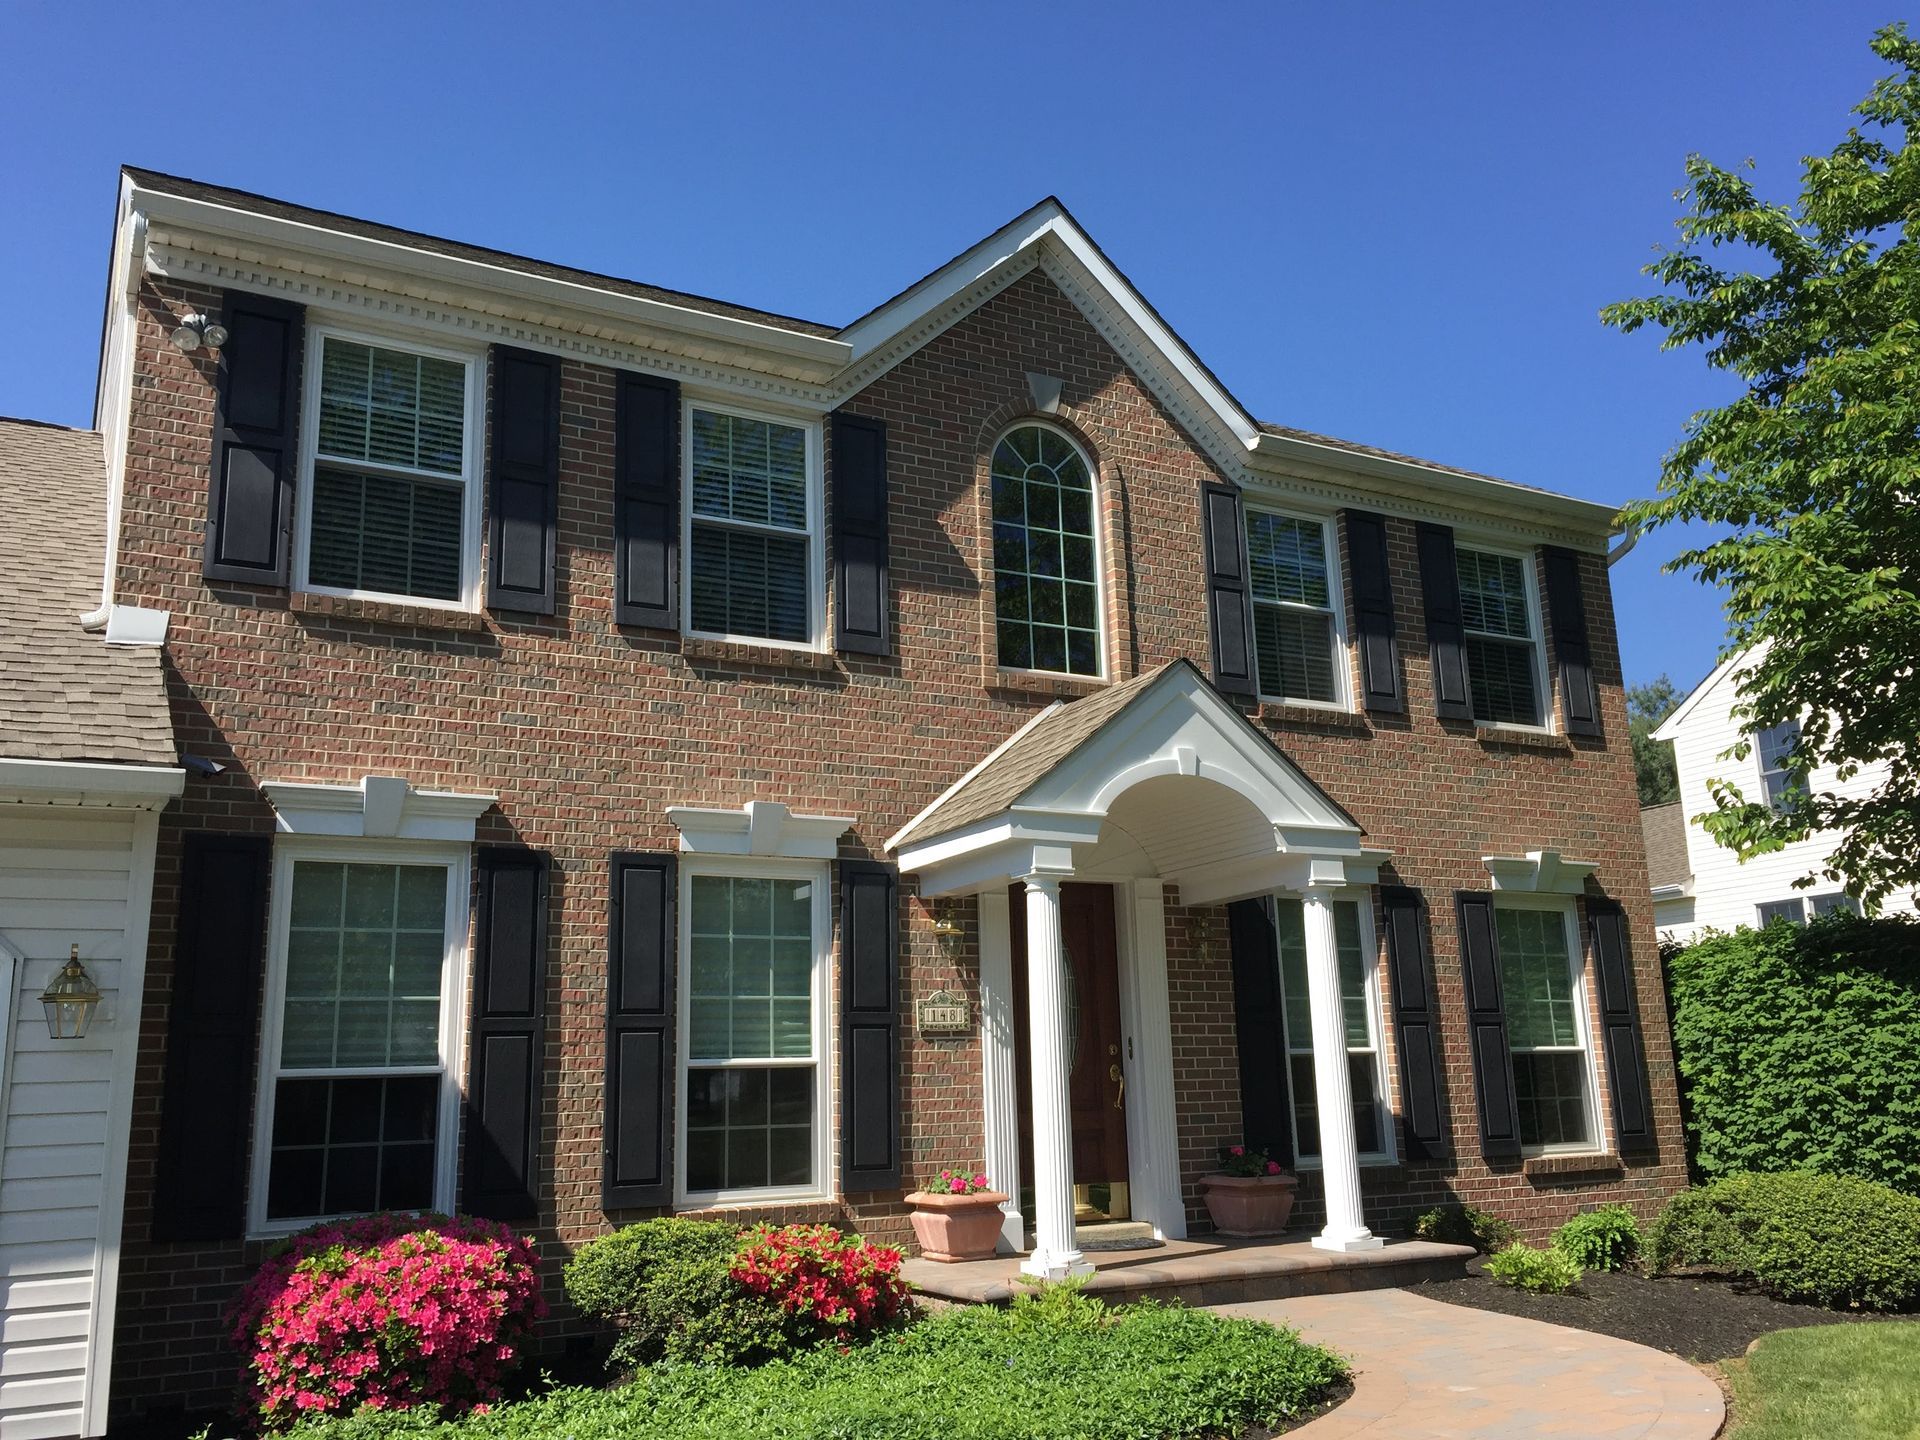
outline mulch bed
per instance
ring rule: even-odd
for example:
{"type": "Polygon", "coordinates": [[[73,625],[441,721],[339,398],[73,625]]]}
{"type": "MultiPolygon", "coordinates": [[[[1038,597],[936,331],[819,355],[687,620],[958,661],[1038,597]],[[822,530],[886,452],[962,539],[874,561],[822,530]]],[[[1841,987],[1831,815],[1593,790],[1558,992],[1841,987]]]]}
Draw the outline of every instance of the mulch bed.
{"type": "Polygon", "coordinates": [[[1748,1286],[1723,1280],[1684,1276],[1650,1277],[1632,1273],[1588,1272],[1576,1291],[1563,1295],[1531,1293],[1502,1285],[1482,1273],[1483,1260],[1475,1259],[1465,1277],[1408,1286],[1409,1292],[1448,1303],[1561,1325],[1636,1342],[1700,1363],[1741,1356],[1758,1337],[1785,1328],[1872,1320],[1884,1317],[1862,1312],[1834,1311],[1776,1300],[1748,1286]]]}

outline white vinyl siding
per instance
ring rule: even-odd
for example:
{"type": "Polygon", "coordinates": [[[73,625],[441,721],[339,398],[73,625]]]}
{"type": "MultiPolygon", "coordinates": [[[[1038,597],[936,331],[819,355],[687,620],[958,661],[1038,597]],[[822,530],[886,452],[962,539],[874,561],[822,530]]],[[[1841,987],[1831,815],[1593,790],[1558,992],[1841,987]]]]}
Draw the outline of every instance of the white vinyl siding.
{"type": "Polygon", "coordinates": [[[1455,551],[1468,673],[1474,717],[1477,722],[1537,727],[1546,724],[1542,661],[1536,605],[1530,581],[1531,562],[1519,556],[1461,546],[1455,551]]]}
{"type": "Polygon", "coordinates": [[[686,412],[687,629],[701,635],[807,647],[817,641],[821,608],[817,430],[793,421],[688,405],[686,412]]]}
{"type": "Polygon", "coordinates": [[[1331,527],[1323,521],[1248,507],[1246,517],[1253,624],[1260,694],[1271,699],[1335,706],[1345,703],[1343,628],[1340,622],[1340,586],[1331,548],[1331,527]]]}
{"type": "Polygon", "coordinates": [[[299,493],[300,534],[295,583],[321,593],[388,598],[448,607],[468,606],[474,600],[478,565],[479,426],[475,420],[481,363],[477,358],[318,327],[310,328],[304,460],[299,493]]]}

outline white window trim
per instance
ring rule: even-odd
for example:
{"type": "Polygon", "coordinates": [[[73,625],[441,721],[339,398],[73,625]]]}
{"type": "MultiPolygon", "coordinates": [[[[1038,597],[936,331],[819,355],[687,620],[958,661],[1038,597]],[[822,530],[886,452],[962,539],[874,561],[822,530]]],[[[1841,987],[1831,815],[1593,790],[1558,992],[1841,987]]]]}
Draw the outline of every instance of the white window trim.
{"type": "Polygon", "coordinates": [[[819,1202],[833,1200],[835,1183],[832,1120],[833,1066],[831,995],[832,915],[829,868],[827,863],[683,854],[679,862],[676,1004],[674,1205],[679,1208],[819,1202]],[[754,1068],[811,1063],[815,1071],[813,1157],[815,1180],[812,1185],[694,1191],[687,1188],[687,1076],[690,1052],[692,879],[707,876],[808,880],[814,883],[812,920],[814,960],[811,994],[813,1011],[813,1058],[810,1063],[790,1059],[741,1061],[737,1064],[754,1068]]]}
{"type": "MultiPolygon", "coordinates": [[[[447,867],[447,931],[440,1004],[439,1065],[442,1081],[436,1137],[433,1209],[451,1215],[457,1200],[460,1104],[465,1070],[465,1001],[468,990],[471,894],[470,849],[466,846],[360,840],[318,839],[281,835],[274,844],[265,991],[247,1214],[247,1239],[283,1237],[329,1217],[270,1219],[266,1216],[275,1089],[280,1077],[293,866],[297,861],[437,865],[447,867]]],[[[335,1067],[290,1072],[302,1078],[370,1074],[368,1067],[335,1067]]],[[[393,1074],[410,1068],[425,1074],[428,1067],[395,1067],[393,1074]]]]}
{"type": "MultiPolygon", "coordinates": [[[[1546,655],[1536,556],[1533,552],[1498,543],[1486,542],[1474,536],[1455,536],[1456,568],[1459,551],[1465,550],[1513,559],[1520,564],[1527,610],[1536,697],[1543,722],[1535,724],[1479,720],[1476,716],[1473,722],[1478,728],[1536,734],[1556,734],[1557,705],[1546,655]]],[[[1474,630],[1465,625],[1463,616],[1462,635],[1514,642],[1515,637],[1474,630]]],[[[1469,698],[1471,704],[1471,679],[1469,674],[1469,698]]]]}
{"type": "MultiPolygon", "coordinates": [[[[1761,802],[1777,814],[1794,789],[1796,782],[1795,773],[1783,767],[1769,769],[1763,743],[1766,730],[1781,728],[1776,726],[1753,732],[1752,749],[1760,786],[1761,802]],[[1777,793],[1769,782],[1769,776],[1779,776],[1779,788],[1777,793]]],[[[1791,722],[1794,730],[1793,748],[1797,749],[1800,743],[1800,726],[1797,719],[1791,722]]],[[[1802,774],[1797,783],[1804,788],[1807,784],[1807,778],[1802,774]]]]}
{"type": "MultiPolygon", "coordinates": [[[[1599,1101],[1599,1076],[1594,1036],[1589,1014],[1588,954],[1581,937],[1576,904],[1571,897],[1497,891],[1494,909],[1526,909],[1558,912],[1562,916],[1571,980],[1571,1002],[1585,1070],[1585,1095],[1589,1141],[1583,1144],[1545,1145],[1522,1144],[1523,1157],[1608,1154],[1610,1141],[1599,1101]]],[[[1569,1053],[1569,1047],[1537,1047],[1543,1053],[1569,1053]]],[[[1501,975],[1503,1005],[1505,999],[1504,962],[1501,975]]],[[[1509,1057],[1513,1050],[1509,1036],[1509,1057]]]]}
{"type": "Polygon", "coordinates": [[[387,333],[377,329],[347,327],[309,317],[306,327],[296,502],[295,539],[291,576],[294,591],[455,611],[477,612],[481,607],[480,562],[485,435],[484,384],[487,367],[486,352],[454,349],[426,342],[406,332],[387,333]],[[462,484],[461,597],[452,601],[406,594],[316,585],[309,580],[313,487],[318,455],[318,435],[321,398],[321,348],[328,338],[454,361],[465,366],[465,394],[463,462],[459,477],[359,461],[341,461],[342,466],[407,477],[462,484]]]}
{"type": "Polygon", "coordinates": [[[1810,912],[1809,897],[1801,896],[1795,896],[1773,901],[1755,902],[1756,928],[1763,928],[1774,918],[1785,918],[1804,927],[1813,917],[1810,912]],[[1769,917],[1766,912],[1770,907],[1793,905],[1797,912],[1796,916],[1769,917]]]}
{"type": "MultiPolygon", "coordinates": [[[[1372,1166],[1392,1166],[1398,1161],[1394,1120],[1398,1117],[1389,1090],[1389,1078],[1384,1039],[1384,1015],[1380,983],[1380,961],[1377,936],[1374,927],[1370,889],[1361,887],[1335,889],[1331,899],[1336,903],[1351,902],[1357,905],[1360,948],[1364,966],[1366,1010],[1372,1034],[1376,1105],[1382,1149],[1358,1152],[1359,1163],[1372,1166]]],[[[1295,1053],[1287,1039],[1284,976],[1279,990],[1282,1015],[1281,1044],[1289,1063],[1288,1090],[1288,1119],[1293,1142],[1294,1168],[1298,1171],[1318,1171],[1322,1163],[1320,1157],[1303,1157],[1300,1150],[1296,1104],[1289,1065],[1295,1053]]],[[[1297,893],[1277,892],[1275,901],[1299,902],[1303,898],[1297,893]]]]}
{"type": "MultiPolygon", "coordinates": [[[[1320,526],[1330,602],[1323,608],[1298,602],[1262,600],[1253,595],[1249,578],[1248,602],[1250,606],[1271,605],[1304,613],[1329,614],[1333,621],[1335,700],[1328,701],[1259,692],[1261,701],[1349,714],[1355,708],[1344,587],[1334,517],[1248,500],[1243,518],[1250,555],[1252,514],[1262,513],[1320,526]]],[[[1254,642],[1256,687],[1259,673],[1257,631],[1254,642]]]]}
{"type": "Polygon", "coordinates": [[[1092,489],[1091,509],[1096,613],[1098,669],[1094,674],[1007,665],[999,660],[997,589],[991,582],[986,587],[991,614],[991,633],[997,672],[1012,676],[1039,676],[1097,683],[1108,682],[1111,672],[1109,649],[1111,644],[1110,609],[1107,580],[1107,528],[1102,500],[1104,489],[1101,471],[1075,436],[1058,425],[1037,417],[1025,417],[1001,428],[988,450],[987,515],[987,556],[993,556],[992,457],[999,444],[1014,431],[1031,427],[1055,433],[1071,447],[1086,467],[1092,489]]]}
{"type": "MultiPolygon", "coordinates": [[[[734,402],[683,393],[681,414],[680,503],[681,524],[679,573],[682,634],[691,637],[766,648],[821,653],[828,649],[825,627],[826,596],[822,429],[819,419],[747,408],[734,402]],[[692,586],[693,568],[692,424],[695,410],[801,429],[805,435],[807,578],[807,640],[798,641],[701,629],[694,627],[692,586]]],[[[771,534],[794,535],[800,533],[783,527],[705,517],[701,523],[771,534]]]]}

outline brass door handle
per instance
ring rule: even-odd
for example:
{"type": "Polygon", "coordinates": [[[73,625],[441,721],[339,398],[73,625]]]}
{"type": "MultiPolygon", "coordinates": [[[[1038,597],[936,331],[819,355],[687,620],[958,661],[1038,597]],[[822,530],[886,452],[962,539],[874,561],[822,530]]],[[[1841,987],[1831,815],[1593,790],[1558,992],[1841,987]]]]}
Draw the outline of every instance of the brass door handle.
{"type": "Polygon", "coordinates": [[[1123,1108],[1126,1083],[1125,1075],[1120,1064],[1116,1063],[1111,1065],[1109,1071],[1110,1079],[1116,1081],[1119,1086],[1113,1108],[1118,1110],[1123,1108]]]}

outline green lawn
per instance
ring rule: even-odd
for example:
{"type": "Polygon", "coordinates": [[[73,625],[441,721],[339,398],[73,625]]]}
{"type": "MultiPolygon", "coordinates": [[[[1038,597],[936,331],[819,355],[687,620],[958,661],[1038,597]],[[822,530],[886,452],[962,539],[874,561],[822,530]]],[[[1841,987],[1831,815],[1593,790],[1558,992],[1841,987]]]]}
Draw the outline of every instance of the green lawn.
{"type": "Polygon", "coordinates": [[[1732,1390],[1733,1421],[1726,1434],[1732,1440],[1920,1440],[1920,1320],[1868,1324],[1808,1327],[1783,1331],[1764,1336],[1746,1358],[1725,1362],[1724,1368],[1732,1390]]]}

